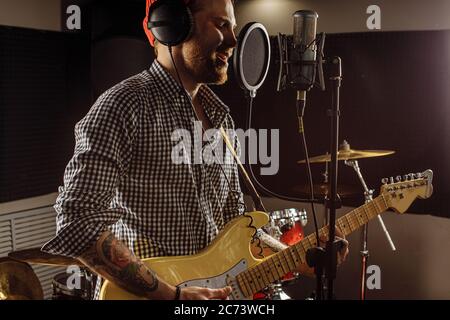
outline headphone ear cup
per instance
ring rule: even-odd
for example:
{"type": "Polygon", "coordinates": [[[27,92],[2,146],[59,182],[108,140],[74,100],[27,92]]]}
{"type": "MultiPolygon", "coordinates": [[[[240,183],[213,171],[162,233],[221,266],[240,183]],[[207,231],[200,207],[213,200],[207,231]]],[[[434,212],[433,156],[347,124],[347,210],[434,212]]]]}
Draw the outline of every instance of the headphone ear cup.
{"type": "Polygon", "coordinates": [[[185,41],[193,32],[193,17],[189,8],[184,4],[183,0],[157,0],[149,9],[147,28],[151,31],[155,38],[159,42],[167,46],[175,46],[185,41]]]}

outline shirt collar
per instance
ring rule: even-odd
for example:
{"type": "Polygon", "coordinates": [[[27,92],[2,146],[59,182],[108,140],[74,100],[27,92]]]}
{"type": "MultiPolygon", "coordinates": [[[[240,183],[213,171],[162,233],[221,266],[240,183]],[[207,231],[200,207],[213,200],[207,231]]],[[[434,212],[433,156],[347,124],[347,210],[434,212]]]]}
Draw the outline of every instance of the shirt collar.
{"type": "MultiPolygon", "coordinates": [[[[199,87],[198,95],[199,99],[202,103],[206,114],[214,127],[218,128],[223,125],[223,123],[230,111],[228,106],[224,104],[208,86],[203,84],[199,87]]],[[[149,71],[155,78],[161,92],[169,102],[183,94],[181,93],[181,88],[174,78],[163,68],[159,62],[155,59],[149,71]]]]}

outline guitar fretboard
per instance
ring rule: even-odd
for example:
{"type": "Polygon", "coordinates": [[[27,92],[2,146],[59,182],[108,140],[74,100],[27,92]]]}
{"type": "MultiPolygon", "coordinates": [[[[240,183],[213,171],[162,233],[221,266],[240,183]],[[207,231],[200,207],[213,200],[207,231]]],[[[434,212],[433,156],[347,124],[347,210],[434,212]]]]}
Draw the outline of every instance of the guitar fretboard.
{"type": "MultiPolygon", "coordinates": [[[[289,272],[294,271],[302,264],[306,262],[306,253],[309,249],[317,246],[315,232],[306,237],[301,241],[293,245],[288,248],[270,256],[261,263],[239,274],[236,278],[243,293],[248,297],[255,293],[260,291],[272,283],[280,279],[289,272]]],[[[362,226],[379,214],[386,211],[389,207],[386,198],[389,197],[382,194],[372,201],[351,211],[340,218],[336,220],[336,224],[344,235],[348,235],[362,226]]],[[[319,235],[328,238],[328,225],[319,230],[319,235]]]]}

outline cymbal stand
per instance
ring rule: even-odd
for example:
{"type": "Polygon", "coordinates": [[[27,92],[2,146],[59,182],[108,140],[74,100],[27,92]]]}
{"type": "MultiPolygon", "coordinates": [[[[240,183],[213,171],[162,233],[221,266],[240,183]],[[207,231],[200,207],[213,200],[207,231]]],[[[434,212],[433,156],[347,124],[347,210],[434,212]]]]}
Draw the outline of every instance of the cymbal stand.
{"type": "MultiPolygon", "coordinates": [[[[361,255],[361,277],[360,296],[360,300],[365,300],[366,292],[366,273],[369,254],[368,243],[368,223],[366,223],[363,228],[362,239],[361,238],[362,244],[362,250],[360,251],[361,255]]],[[[353,168],[361,183],[364,189],[365,203],[367,203],[373,200],[373,194],[374,190],[372,189],[369,190],[362,175],[359,165],[358,160],[345,160],[345,164],[353,168]]],[[[390,245],[392,250],[394,251],[396,250],[395,246],[385,225],[380,215],[377,216],[379,222],[390,245]]]]}

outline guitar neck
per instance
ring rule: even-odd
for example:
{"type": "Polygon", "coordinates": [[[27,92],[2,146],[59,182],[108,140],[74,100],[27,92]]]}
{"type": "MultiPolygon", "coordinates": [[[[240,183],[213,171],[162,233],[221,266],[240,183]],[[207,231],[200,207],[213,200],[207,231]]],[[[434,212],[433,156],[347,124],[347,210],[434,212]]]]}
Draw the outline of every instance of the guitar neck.
{"type": "MultiPolygon", "coordinates": [[[[250,296],[255,293],[260,291],[272,283],[280,279],[286,274],[296,270],[302,264],[306,262],[306,253],[309,249],[317,246],[315,232],[306,237],[301,241],[296,244],[269,257],[259,264],[241,273],[237,277],[238,283],[246,296],[250,296]]],[[[372,201],[365,204],[353,210],[336,220],[336,225],[345,236],[356,230],[381,213],[386,211],[389,207],[387,202],[385,196],[382,194],[372,201]]],[[[319,235],[328,238],[328,225],[319,230],[319,235]]]]}

